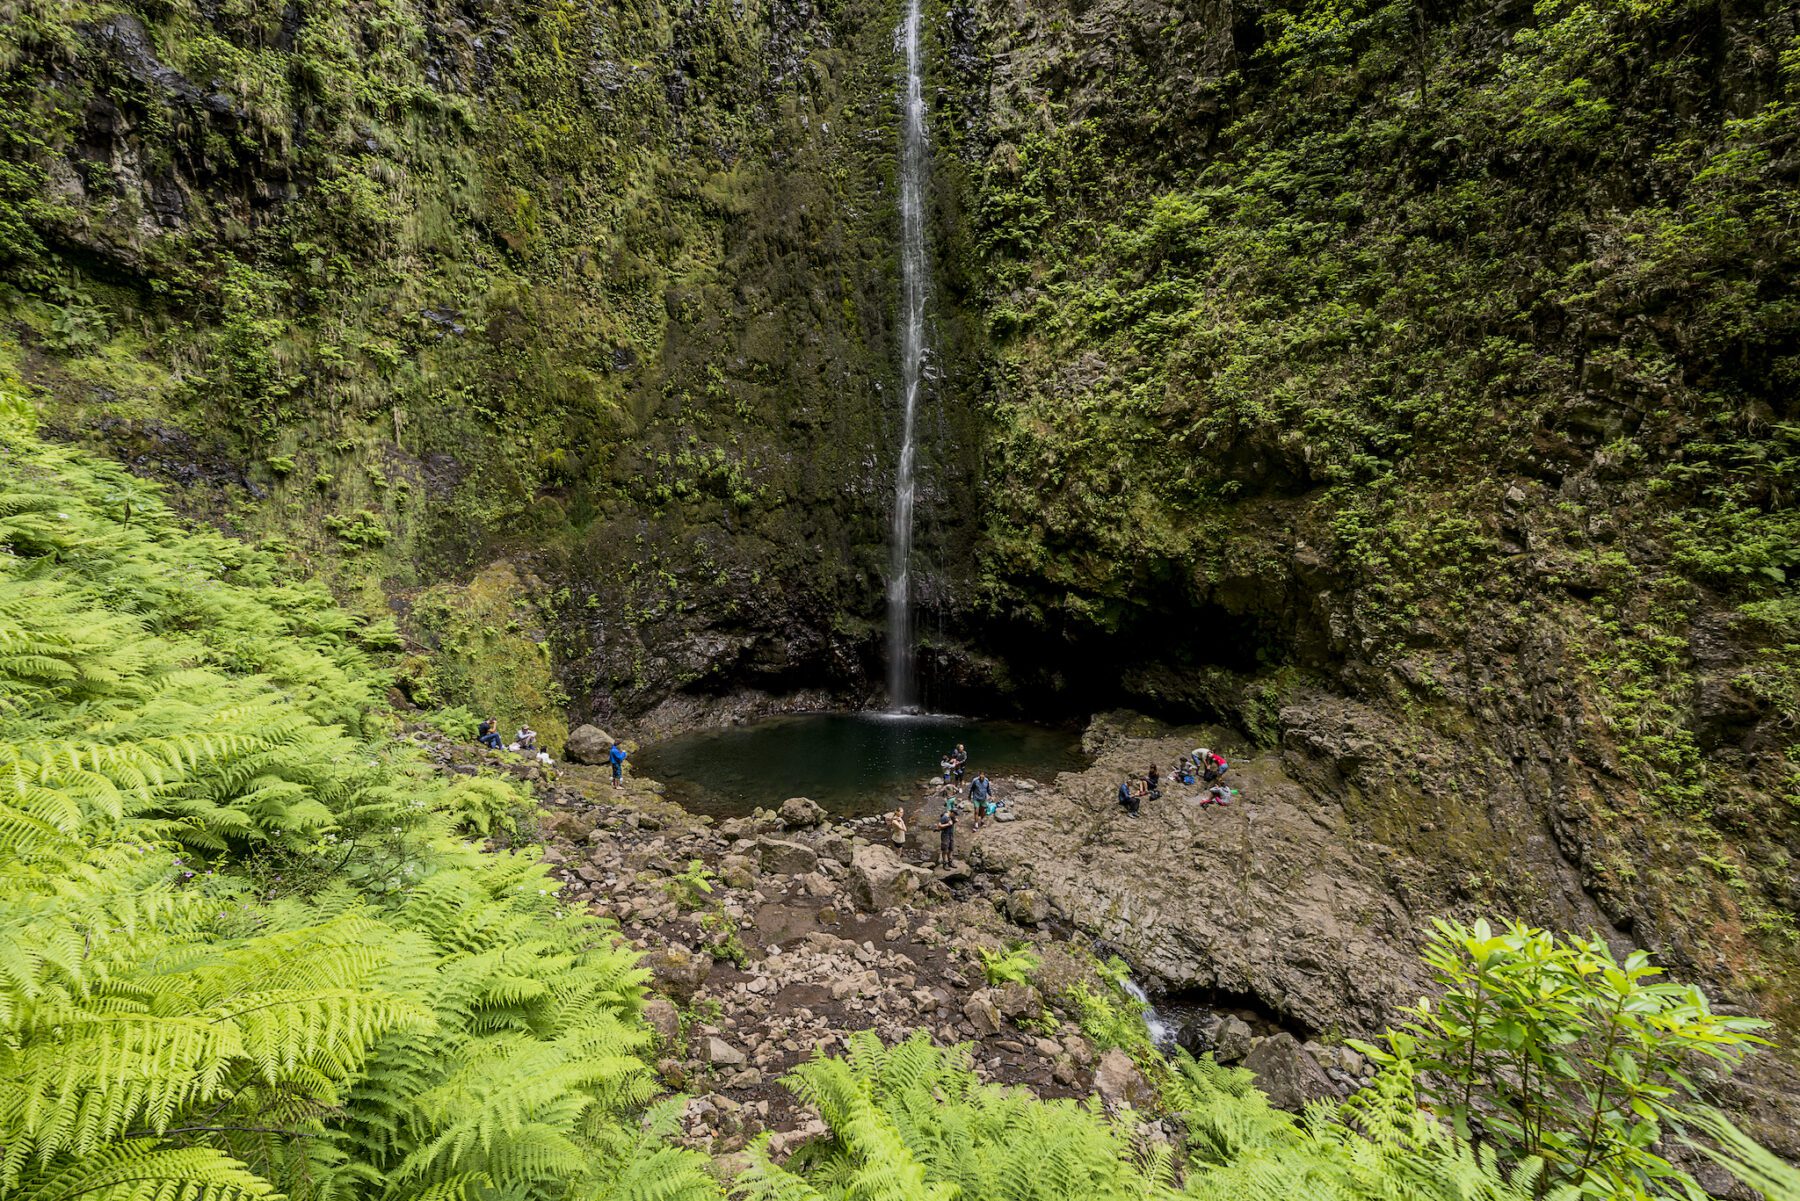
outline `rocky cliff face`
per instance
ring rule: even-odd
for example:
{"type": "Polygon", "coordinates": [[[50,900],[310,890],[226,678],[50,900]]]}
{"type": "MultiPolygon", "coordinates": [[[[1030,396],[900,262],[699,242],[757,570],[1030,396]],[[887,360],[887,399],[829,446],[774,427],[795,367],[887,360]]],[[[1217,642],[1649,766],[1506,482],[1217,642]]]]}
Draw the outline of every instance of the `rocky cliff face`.
{"type": "MultiPolygon", "coordinates": [[[[1789,297],[1800,259],[1791,213],[1800,177],[1794,14],[1778,7],[1244,5],[1111,2],[1019,5],[973,5],[973,54],[959,82],[979,307],[987,319],[986,529],[966,672],[1031,698],[1120,696],[1165,714],[1211,714],[1282,754],[1288,775],[1356,827],[1468,879],[1432,902],[1525,913],[1558,896],[1562,919],[1620,931],[1792,1025],[1796,936],[1795,569],[1793,392],[1800,331],[1789,297]]],[[[1318,848],[1352,881],[1382,874],[1346,847],[1342,820],[1325,817],[1318,848]]],[[[1406,882],[1370,878],[1370,898],[1404,894],[1406,882]]]]}
{"type": "MultiPolygon", "coordinates": [[[[678,690],[830,683],[856,696],[874,653],[894,449],[894,14],[880,3],[562,5],[524,0],[341,0],[311,5],[32,1],[9,8],[0,66],[6,126],[0,253],[7,270],[5,380],[37,390],[54,428],[100,442],[149,473],[189,485],[186,502],[250,534],[278,538],[374,605],[509,557],[543,586],[527,596],[577,708],[604,716],[640,711],[678,690]]],[[[944,565],[967,562],[975,515],[967,487],[968,409],[933,399],[920,539],[937,590],[944,565]]]]}

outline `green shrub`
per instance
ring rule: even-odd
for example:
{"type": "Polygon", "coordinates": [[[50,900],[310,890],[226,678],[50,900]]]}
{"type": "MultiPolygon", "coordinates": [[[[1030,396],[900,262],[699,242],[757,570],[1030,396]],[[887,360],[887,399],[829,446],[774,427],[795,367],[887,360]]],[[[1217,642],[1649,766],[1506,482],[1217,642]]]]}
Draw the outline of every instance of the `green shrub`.
{"type": "Polygon", "coordinates": [[[1422,1074],[1427,1099],[1466,1137],[1479,1135],[1503,1148],[1514,1160],[1543,1159],[1553,1175],[1595,1195],[1624,1196],[1675,1190],[1691,1182],[1653,1150],[1667,1125],[1684,1126],[1697,1106],[1701,1079],[1694,1069],[1728,1070],[1761,1041],[1753,1032],[1767,1023],[1715,1014],[1697,987],[1662,981],[1647,952],[1635,951],[1619,962],[1600,938],[1564,938],[1515,923],[1496,934],[1484,920],[1471,926],[1440,920],[1424,954],[1442,994],[1419,1003],[1380,1048],[1357,1044],[1384,1066],[1403,1065],[1422,1074]]]}

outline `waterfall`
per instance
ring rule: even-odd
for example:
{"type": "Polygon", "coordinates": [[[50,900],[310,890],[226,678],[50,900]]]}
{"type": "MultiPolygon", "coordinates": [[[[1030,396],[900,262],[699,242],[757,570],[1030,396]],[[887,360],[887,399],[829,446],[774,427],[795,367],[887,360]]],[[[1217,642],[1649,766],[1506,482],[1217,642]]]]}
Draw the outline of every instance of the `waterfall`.
{"type": "Polygon", "coordinates": [[[1160,1050],[1167,1050],[1174,1045],[1176,1032],[1157,1011],[1144,988],[1135,979],[1128,977],[1122,981],[1122,987],[1127,994],[1143,1005],[1143,1016],[1152,1044],[1160,1050]]]}
{"type": "Polygon", "coordinates": [[[925,203],[928,151],[920,40],[921,0],[909,0],[907,14],[897,36],[906,56],[906,81],[903,96],[900,184],[902,299],[902,378],[903,412],[893,508],[887,600],[888,690],[890,707],[901,712],[918,708],[911,580],[914,509],[917,411],[926,368],[926,308],[929,289],[925,203]]]}

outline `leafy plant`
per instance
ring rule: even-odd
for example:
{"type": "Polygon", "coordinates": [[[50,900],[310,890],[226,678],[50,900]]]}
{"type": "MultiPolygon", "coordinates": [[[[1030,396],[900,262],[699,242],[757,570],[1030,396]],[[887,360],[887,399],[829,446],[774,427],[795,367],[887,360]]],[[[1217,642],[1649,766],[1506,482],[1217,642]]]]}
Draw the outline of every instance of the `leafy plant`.
{"type": "Polygon", "coordinates": [[[1021,943],[1001,951],[990,951],[984,948],[978,949],[982,972],[988,984],[994,986],[1016,983],[1029,983],[1033,975],[1041,965],[1041,959],[1021,943]]]}
{"type": "Polygon", "coordinates": [[[698,909],[706,905],[706,900],[714,890],[712,886],[717,876],[699,859],[691,859],[686,868],[662,882],[662,888],[683,909],[698,909]]]}
{"type": "Polygon", "coordinates": [[[1685,1178],[1653,1149],[1667,1126],[1688,1122],[1705,1079],[1696,1070],[1726,1071],[1762,1040],[1753,1033],[1767,1023],[1712,1013],[1704,994],[1693,986],[1655,980],[1663,972],[1640,950],[1619,961],[1599,938],[1562,938],[1515,923],[1496,934],[1484,920],[1469,926],[1438,919],[1423,956],[1442,992],[1436,1000],[1422,1000],[1382,1047],[1356,1044],[1379,1063],[1421,1072],[1425,1096],[1465,1136],[1495,1143],[1513,1160],[1542,1158],[1554,1178],[1569,1181],[1590,1194],[1612,1196],[1679,1187],[1685,1178]]]}
{"type": "Polygon", "coordinates": [[[741,967],[749,961],[748,950],[742,941],[740,928],[735,919],[721,909],[716,909],[703,915],[699,921],[704,937],[702,947],[714,960],[727,961],[741,967]]]}

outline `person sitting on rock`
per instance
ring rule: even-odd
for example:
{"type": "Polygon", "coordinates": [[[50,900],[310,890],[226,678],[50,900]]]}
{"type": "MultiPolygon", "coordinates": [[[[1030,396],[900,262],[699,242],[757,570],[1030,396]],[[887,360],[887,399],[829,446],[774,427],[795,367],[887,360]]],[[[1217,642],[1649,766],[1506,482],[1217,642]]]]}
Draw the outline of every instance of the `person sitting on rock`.
{"type": "Polygon", "coordinates": [[[1119,804],[1128,816],[1137,817],[1141,803],[1141,798],[1133,786],[1133,781],[1128,777],[1119,784],[1117,796],[1119,804]]]}
{"type": "Polygon", "coordinates": [[[490,716],[486,718],[479,724],[477,741],[482,745],[495,750],[501,749],[502,745],[501,737],[498,732],[498,724],[496,719],[490,716]]]}
{"type": "Polygon", "coordinates": [[[515,748],[522,751],[537,751],[537,732],[528,725],[519,727],[517,734],[515,748]]]}
{"type": "Polygon", "coordinates": [[[1144,780],[1144,794],[1149,800],[1156,801],[1161,799],[1162,795],[1160,784],[1161,780],[1157,766],[1153,762],[1148,768],[1144,780]]]}
{"type": "Polygon", "coordinates": [[[956,812],[954,808],[954,797],[951,804],[943,810],[937,822],[937,828],[940,834],[940,842],[937,865],[947,870],[953,866],[954,846],[954,831],[956,819],[956,812]]]}

